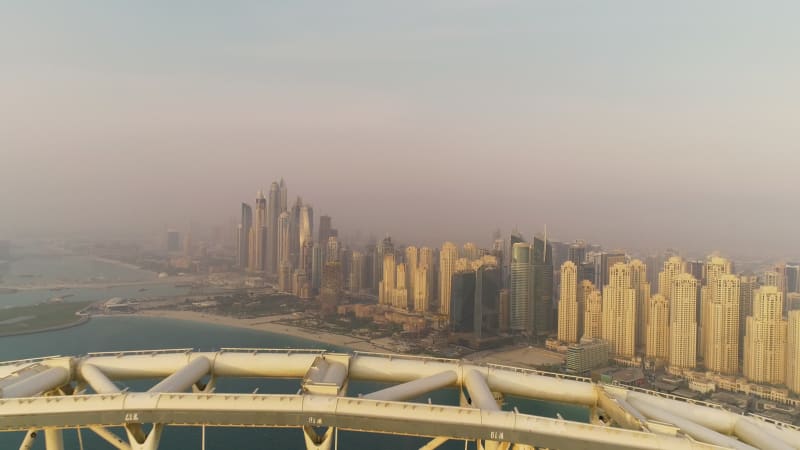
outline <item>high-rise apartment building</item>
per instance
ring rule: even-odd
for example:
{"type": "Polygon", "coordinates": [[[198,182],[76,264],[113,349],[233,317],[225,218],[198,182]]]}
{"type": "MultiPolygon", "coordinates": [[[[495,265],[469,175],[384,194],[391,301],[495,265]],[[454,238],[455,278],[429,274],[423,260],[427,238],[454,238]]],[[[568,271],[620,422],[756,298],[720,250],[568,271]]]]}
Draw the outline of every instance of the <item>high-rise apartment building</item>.
{"type": "Polygon", "coordinates": [[[640,259],[635,259],[630,262],[631,282],[631,288],[635,290],[636,298],[636,348],[644,347],[646,343],[646,328],[651,288],[647,278],[647,266],[640,259]]]}
{"type": "Polygon", "coordinates": [[[673,281],[679,274],[684,273],[684,261],[679,256],[673,256],[664,262],[663,270],[658,277],[658,293],[668,299],[671,297],[671,290],[673,286],[673,281]]]}
{"type": "MultiPolygon", "coordinates": [[[[585,309],[583,325],[583,339],[601,339],[603,335],[602,329],[603,309],[603,301],[601,292],[595,288],[593,284],[585,280],[591,288],[585,298],[585,302],[584,307],[585,309]]],[[[584,293],[588,292],[585,289],[584,293]]]]}
{"type": "Polygon", "coordinates": [[[408,299],[408,303],[412,308],[415,303],[415,289],[416,273],[419,261],[419,252],[417,247],[411,246],[405,247],[405,260],[407,268],[407,277],[408,299]]]}
{"type": "Polygon", "coordinates": [[[256,200],[253,224],[250,231],[249,244],[249,261],[248,268],[250,272],[263,272],[265,268],[266,256],[267,232],[267,202],[262,191],[259,191],[256,200]]]}
{"type": "Polygon", "coordinates": [[[763,286],[755,292],[753,307],[753,315],[747,318],[744,357],[744,376],[750,381],[755,383],[776,384],[784,384],[786,372],[787,324],[783,317],[783,295],[777,286],[763,286]]]}
{"type": "Polygon", "coordinates": [[[623,263],[618,263],[611,267],[609,274],[609,284],[603,289],[603,310],[602,333],[603,339],[609,342],[611,346],[611,352],[618,357],[633,358],[635,354],[636,324],[636,291],[631,288],[631,270],[630,265],[623,263]]]}
{"type": "Polygon", "coordinates": [[[567,261],[561,265],[560,274],[561,281],[560,290],[560,299],[558,305],[558,337],[559,341],[567,343],[577,343],[580,337],[578,328],[579,324],[578,316],[583,312],[579,311],[578,296],[578,273],[577,266],[571,261],[567,261]]]}
{"type": "Polygon", "coordinates": [[[358,251],[353,251],[351,255],[351,264],[349,276],[349,290],[354,293],[359,293],[364,286],[363,277],[365,270],[365,258],[363,253],[358,251]]]}
{"type": "Polygon", "coordinates": [[[531,308],[528,312],[533,314],[529,319],[536,336],[540,339],[556,331],[555,311],[553,303],[554,273],[552,254],[552,247],[545,237],[535,236],[531,245],[531,255],[530,260],[532,271],[532,287],[531,308]]]}
{"type": "Polygon", "coordinates": [[[247,203],[241,203],[241,219],[237,231],[237,264],[240,269],[247,269],[249,262],[249,244],[250,230],[252,226],[252,209],[247,203]]]}
{"type": "Polygon", "coordinates": [[[691,274],[679,273],[672,280],[672,286],[668,300],[670,309],[670,319],[669,364],[671,369],[678,370],[695,368],[697,359],[697,306],[698,282],[691,274]]]}
{"type": "Polygon", "coordinates": [[[649,299],[648,312],[645,329],[646,329],[646,337],[645,354],[647,358],[665,361],[669,358],[669,307],[667,299],[662,294],[656,294],[649,299]]]}
{"type": "Polygon", "coordinates": [[[281,211],[280,198],[280,189],[277,182],[272,182],[270,188],[268,201],[267,218],[267,236],[265,265],[266,272],[271,275],[277,275],[279,262],[278,255],[278,245],[279,231],[278,222],[281,211]]]}
{"type": "Polygon", "coordinates": [[[734,275],[725,273],[716,275],[713,290],[713,296],[707,306],[707,316],[703,318],[704,322],[703,328],[707,334],[706,348],[704,352],[704,363],[707,370],[724,375],[736,375],[739,370],[739,313],[740,291],[740,278],[734,275]]]}
{"type": "Polygon", "coordinates": [[[530,325],[529,321],[531,305],[532,289],[531,245],[523,242],[518,242],[513,244],[511,252],[510,275],[510,322],[511,330],[519,332],[526,331],[530,331],[530,325]]]}
{"type": "Polygon", "coordinates": [[[408,302],[409,296],[406,283],[407,277],[406,263],[396,264],[396,278],[395,276],[396,287],[392,295],[392,306],[399,309],[408,310],[409,306],[408,302]]]}
{"type": "Polygon", "coordinates": [[[396,288],[396,264],[394,251],[384,253],[383,257],[382,268],[383,272],[379,287],[379,304],[386,305],[392,305],[394,291],[396,288]]]}
{"type": "Polygon", "coordinates": [[[755,292],[759,287],[758,277],[753,275],[744,275],[740,277],[740,290],[739,313],[739,350],[740,367],[744,357],[744,338],[746,334],[746,327],[747,317],[752,315],[753,300],[755,292]]]}
{"type": "Polygon", "coordinates": [[[450,317],[450,305],[451,295],[452,277],[455,272],[455,268],[458,257],[458,248],[451,242],[445,242],[441,248],[439,260],[439,313],[447,317],[450,317]]]}
{"type": "Polygon", "coordinates": [[[291,246],[290,237],[290,216],[288,212],[284,211],[279,215],[278,222],[278,253],[277,255],[279,266],[282,266],[285,261],[291,268],[291,259],[290,250],[291,246]]]}
{"type": "Polygon", "coordinates": [[[800,310],[792,310],[788,312],[786,360],[786,385],[794,394],[800,394],[800,310]]]}
{"type": "Polygon", "coordinates": [[[425,264],[417,267],[414,273],[414,281],[413,285],[414,293],[414,311],[423,313],[428,312],[430,308],[431,290],[431,286],[432,282],[431,277],[431,271],[425,264]]]}
{"type": "Polygon", "coordinates": [[[720,276],[731,273],[731,264],[727,259],[717,256],[710,256],[703,267],[704,272],[703,277],[705,284],[701,290],[701,307],[698,322],[700,326],[700,346],[698,349],[698,356],[705,357],[705,352],[709,347],[710,335],[709,333],[710,329],[707,325],[707,319],[709,319],[711,314],[711,305],[714,299],[717,285],[716,281],[720,276]]]}

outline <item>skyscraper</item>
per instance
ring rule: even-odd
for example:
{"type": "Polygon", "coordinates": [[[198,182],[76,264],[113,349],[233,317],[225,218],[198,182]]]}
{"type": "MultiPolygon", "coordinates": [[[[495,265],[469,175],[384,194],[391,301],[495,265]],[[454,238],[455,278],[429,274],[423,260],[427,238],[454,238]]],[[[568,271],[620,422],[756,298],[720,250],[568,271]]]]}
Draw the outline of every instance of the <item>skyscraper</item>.
{"type": "Polygon", "coordinates": [[[647,320],[651,287],[647,279],[647,267],[640,259],[635,259],[630,262],[631,278],[631,288],[635,290],[636,298],[636,348],[644,347],[646,343],[646,326],[647,320]]]}
{"type": "Polygon", "coordinates": [[[396,264],[396,278],[395,276],[396,287],[392,295],[392,305],[396,308],[404,310],[408,310],[409,306],[408,302],[409,296],[406,282],[407,278],[407,267],[405,263],[396,264]]]}
{"type": "Polygon", "coordinates": [[[375,256],[373,262],[373,279],[374,287],[378,293],[379,297],[381,290],[379,286],[380,281],[383,280],[384,274],[385,274],[383,270],[384,256],[389,253],[394,254],[394,246],[392,242],[391,237],[387,235],[376,247],[375,252],[375,256]]]}
{"type": "Polygon", "coordinates": [[[364,285],[363,281],[363,277],[365,269],[365,258],[363,253],[358,251],[353,251],[351,257],[351,267],[349,275],[349,288],[351,292],[356,293],[360,292],[364,285]]]}
{"type": "Polygon", "coordinates": [[[615,265],[619,263],[627,263],[627,256],[622,252],[616,251],[618,252],[604,252],[600,254],[599,261],[599,269],[595,275],[597,279],[595,283],[598,288],[603,288],[609,283],[610,271],[613,267],[615,265]]]}
{"type": "Polygon", "coordinates": [[[301,218],[302,198],[298,197],[297,198],[290,212],[289,237],[290,246],[289,248],[291,265],[296,268],[300,268],[301,266],[300,262],[301,256],[300,234],[301,218]]]}
{"type": "Polygon", "coordinates": [[[636,322],[636,291],[631,288],[631,269],[629,265],[624,263],[618,263],[611,267],[609,274],[609,284],[603,289],[603,311],[602,334],[603,338],[610,343],[612,353],[618,357],[632,358],[635,354],[636,322]]]}
{"type": "Polygon", "coordinates": [[[595,288],[588,280],[584,280],[590,284],[584,287],[589,291],[585,298],[585,309],[583,325],[583,339],[600,339],[603,335],[602,327],[603,311],[603,299],[600,291],[595,288]]]}
{"type": "Polygon", "coordinates": [[[707,323],[707,319],[709,319],[711,314],[711,305],[714,299],[717,285],[716,281],[720,276],[731,273],[731,265],[729,261],[724,258],[717,256],[711,256],[706,262],[703,267],[705,284],[701,290],[701,307],[698,322],[700,326],[700,346],[698,350],[698,356],[705,357],[705,352],[709,347],[710,334],[709,333],[710,328],[707,323]]]}
{"type": "Polygon", "coordinates": [[[419,255],[417,247],[411,246],[405,247],[405,260],[407,268],[407,285],[409,296],[408,302],[411,306],[415,304],[415,289],[416,273],[418,265],[419,255]]]}
{"type": "Polygon", "coordinates": [[[313,209],[309,204],[304,204],[300,209],[300,246],[303,247],[304,243],[313,240],[313,209]]]}
{"type": "Polygon", "coordinates": [[[721,274],[716,276],[713,292],[713,297],[707,306],[707,316],[704,320],[703,329],[707,330],[706,348],[704,352],[704,363],[707,370],[726,375],[736,375],[739,370],[739,320],[740,280],[737,276],[729,274],[721,274]]]}
{"type": "Polygon", "coordinates": [[[282,177],[279,182],[279,191],[280,207],[280,211],[283,212],[288,211],[288,189],[282,177]]]}
{"type": "Polygon", "coordinates": [[[739,313],[739,352],[740,366],[743,361],[744,355],[744,338],[746,334],[746,327],[747,317],[752,315],[753,300],[755,291],[759,288],[758,277],[751,275],[745,275],[740,277],[740,290],[739,313]]]}
{"type": "Polygon", "coordinates": [[[480,339],[489,334],[496,334],[499,329],[500,313],[500,306],[501,272],[497,264],[483,264],[476,269],[476,280],[472,331],[476,338],[480,339]]]}
{"type": "Polygon", "coordinates": [[[265,270],[267,235],[267,202],[262,191],[258,191],[253,225],[250,231],[249,246],[249,271],[261,273],[265,270]]]}
{"type": "MultiPolygon", "coordinates": [[[[311,245],[311,284],[312,292],[319,292],[322,280],[322,273],[324,269],[323,251],[319,244],[309,240],[304,245],[304,249],[311,245]]],[[[340,265],[338,270],[341,270],[340,265]]]]}
{"type": "Polygon", "coordinates": [[[381,266],[383,271],[381,280],[379,284],[379,304],[386,305],[392,305],[393,296],[396,285],[396,275],[395,256],[394,251],[384,253],[381,266]]]}
{"type": "Polygon", "coordinates": [[[786,362],[786,385],[794,394],[800,394],[800,310],[791,310],[788,314],[788,322],[786,362]]]}
{"type": "Polygon", "coordinates": [[[326,241],[320,241],[327,244],[326,247],[325,254],[326,262],[338,262],[339,260],[340,245],[337,237],[333,236],[329,236],[326,241]]]}
{"type": "Polygon", "coordinates": [[[513,244],[511,252],[510,283],[510,322],[511,330],[516,332],[531,331],[531,324],[529,320],[530,315],[532,291],[531,246],[523,242],[518,242],[513,244]]]}
{"type": "Polygon", "coordinates": [[[277,244],[278,248],[278,254],[277,256],[279,264],[281,267],[285,261],[291,267],[290,249],[291,245],[290,238],[290,216],[288,212],[284,211],[279,215],[278,222],[278,240],[277,244]]]}
{"type": "Polygon", "coordinates": [[[750,382],[772,384],[784,384],[786,371],[787,323],[782,317],[783,311],[783,295],[777,286],[763,286],[755,292],[753,308],[753,315],[747,318],[744,357],[744,375],[750,382]]]}
{"type": "Polygon", "coordinates": [[[556,330],[555,315],[553,300],[554,279],[553,272],[552,247],[545,237],[535,236],[531,248],[532,254],[530,260],[533,272],[532,277],[533,284],[531,287],[532,291],[531,310],[528,312],[534,314],[530,319],[536,336],[543,337],[556,330]]]}
{"type": "Polygon", "coordinates": [[[461,257],[468,259],[470,261],[478,259],[479,255],[479,251],[476,245],[472,242],[468,242],[464,244],[461,257]]]}
{"type": "Polygon", "coordinates": [[[252,226],[252,209],[247,203],[241,203],[241,219],[238,227],[237,244],[237,264],[240,269],[245,269],[248,267],[249,259],[249,242],[250,230],[252,226]]]}
{"type": "Polygon", "coordinates": [[[271,275],[277,275],[278,267],[278,241],[279,233],[278,222],[281,209],[280,189],[277,182],[272,182],[270,187],[267,214],[267,222],[266,265],[266,272],[271,275]]]}
{"type": "Polygon", "coordinates": [[[431,279],[431,272],[426,265],[420,265],[414,272],[414,281],[413,285],[414,293],[414,310],[421,313],[428,312],[430,308],[431,279]]]}
{"type": "Polygon", "coordinates": [[[558,337],[559,341],[567,343],[577,343],[579,340],[578,317],[583,312],[578,310],[578,282],[577,284],[578,273],[577,266],[571,261],[567,261],[561,265],[560,276],[561,280],[560,293],[560,298],[558,306],[558,337]]]}
{"type": "Polygon", "coordinates": [[[332,224],[332,220],[330,216],[326,215],[322,215],[319,219],[318,242],[328,242],[328,239],[331,235],[332,224]]]}
{"type": "Polygon", "coordinates": [[[660,294],[669,300],[671,297],[671,292],[673,285],[673,281],[679,274],[684,273],[684,269],[685,265],[683,259],[677,256],[673,256],[664,262],[663,270],[658,277],[658,293],[660,294]]]}
{"type": "Polygon", "coordinates": [[[692,369],[696,366],[697,354],[697,324],[696,320],[697,306],[697,281],[691,274],[681,273],[672,278],[672,286],[668,300],[670,308],[670,325],[669,364],[671,369],[678,371],[685,369],[692,369]]]}
{"type": "Polygon", "coordinates": [[[667,298],[660,294],[656,294],[649,299],[648,315],[646,325],[646,341],[645,354],[647,358],[665,361],[669,358],[669,310],[667,298]]]}
{"type": "Polygon", "coordinates": [[[450,304],[451,294],[452,276],[455,272],[455,267],[458,256],[458,248],[451,242],[445,242],[441,249],[440,255],[439,278],[439,313],[445,316],[449,317],[450,313],[450,304]]]}

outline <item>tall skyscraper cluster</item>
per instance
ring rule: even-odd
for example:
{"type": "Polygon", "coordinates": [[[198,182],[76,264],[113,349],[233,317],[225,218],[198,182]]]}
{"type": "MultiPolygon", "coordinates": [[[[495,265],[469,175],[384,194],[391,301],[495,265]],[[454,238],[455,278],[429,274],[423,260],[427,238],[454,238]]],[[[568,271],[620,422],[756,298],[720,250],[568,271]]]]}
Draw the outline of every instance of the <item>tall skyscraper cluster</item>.
{"type": "MultiPolygon", "coordinates": [[[[760,281],[754,276],[733,274],[733,263],[715,254],[704,261],[686,261],[677,256],[670,256],[663,263],[661,271],[654,277],[642,260],[620,261],[615,257],[587,254],[585,258],[594,258],[603,271],[603,261],[614,261],[606,275],[595,275],[594,280],[605,280],[601,295],[592,282],[580,279],[580,265],[571,259],[561,265],[558,328],[558,339],[565,343],[575,343],[581,338],[601,338],[609,343],[612,354],[617,358],[632,359],[642,356],[647,359],[665,364],[672,373],[680,374],[699,369],[723,376],[743,376],[751,382],[786,386],[795,393],[800,392],[800,312],[785,305],[786,296],[794,297],[792,290],[798,290],[794,265],[782,265],[761,274],[760,281]],[[653,294],[649,280],[657,280],[657,288],[653,294]]],[[[527,280],[520,275],[514,276],[514,269],[529,263],[528,254],[523,251],[515,256],[512,249],[512,287],[518,278],[521,289],[527,280]]],[[[519,244],[518,250],[526,247],[519,244]]]]}

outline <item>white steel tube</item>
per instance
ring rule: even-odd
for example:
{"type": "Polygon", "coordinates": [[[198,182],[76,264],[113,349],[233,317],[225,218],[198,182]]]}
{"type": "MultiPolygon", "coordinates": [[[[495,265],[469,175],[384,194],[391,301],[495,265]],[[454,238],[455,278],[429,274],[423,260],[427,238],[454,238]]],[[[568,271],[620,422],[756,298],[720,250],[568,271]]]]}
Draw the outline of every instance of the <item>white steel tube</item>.
{"type": "Polygon", "coordinates": [[[69,370],[61,367],[52,367],[23,379],[0,390],[0,398],[13,398],[34,396],[44,392],[52,390],[69,382],[70,376],[69,370]]]}
{"type": "Polygon", "coordinates": [[[211,363],[206,357],[200,357],[193,360],[188,364],[176,372],[166,378],[151,388],[148,392],[154,393],[165,392],[180,392],[186,390],[208,373],[211,368],[211,363]]]}
{"type": "Polygon", "coordinates": [[[485,410],[498,411],[500,408],[486,382],[486,380],[482,374],[475,370],[468,370],[464,377],[464,383],[470,396],[472,401],[472,405],[480,409],[485,410]]]}
{"type": "Polygon", "coordinates": [[[504,394],[549,401],[582,405],[587,406],[596,406],[598,399],[594,384],[590,383],[544,376],[523,372],[491,368],[488,373],[487,381],[491,390],[505,393],[504,394]]]}
{"type": "Polygon", "coordinates": [[[45,434],[45,446],[46,450],[64,450],[63,434],[62,430],[58,429],[51,428],[47,428],[44,430],[45,434]]]}
{"type": "Polygon", "coordinates": [[[97,367],[90,364],[81,364],[79,371],[81,376],[97,394],[111,394],[120,392],[120,389],[99,369],[97,367]]]}
{"type": "Polygon", "coordinates": [[[702,426],[685,418],[679,416],[663,410],[649,403],[637,399],[629,398],[627,401],[636,409],[649,418],[669,423],[678,427],[685,433],[699,441],[734,449],[739,450],[757,450],[756,448],[737,440],[702,426]]]}
{"type": "Polygon", "coordinates": [[[37,435],[37,430],[33,429],[27,432],[18,450],[31,450],[35,442],[37,435]]]}
{"type": "Polygon", "coordinates": [[[401,384],[367,394],[361,397],[374,400],[395,401],[400,401],[412,399],[430,392],[450,386],[454,386],[457,381],[458,377],[455,371],[450,370],[427,377],[401,384]]]}
{"type": "Polygon", "coordinates": [[[722,409],[716,409],[636,392],[625,391],[628,402],[633,399],[650,404],[660,409],[689,420],[706,428],[728,435],[735,435],[741,440],[759,448],[782,449],[790,450],[796,447],[790,443],[798,441],[787,441],[781,438],[784,436],[776,433],[766,433],[756,424],[754,420],[722,409]]]}

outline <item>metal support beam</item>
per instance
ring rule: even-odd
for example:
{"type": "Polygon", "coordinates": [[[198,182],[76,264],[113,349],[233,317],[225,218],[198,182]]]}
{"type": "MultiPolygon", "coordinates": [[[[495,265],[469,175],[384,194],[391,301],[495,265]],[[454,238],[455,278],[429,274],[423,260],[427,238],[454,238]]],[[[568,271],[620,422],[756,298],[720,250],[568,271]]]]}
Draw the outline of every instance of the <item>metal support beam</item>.
{"type": "Polygon", "coordinates": [[[303,433],[307,450],[331,450],[333,442],[334,432],[334,427],[328,427],[324,434],[320,435],[310,426],[303,426],[303,433]]]}
{"type": "Polygon", "coordinates": [[[46,450],[64,450],[63,433],[62,429],[45,428],[45,446],[46,450]]]}
{"type": "Polygon", "coordinates": [[[628,402],[635,408],[647,417],[656,420],[670,423],[678,427],[685,433],[699,441],[737,450],[756,450],[755,448],[735,439],[704,427],[684,418],[660,409],[658,407],[639,399],[629,398],[628,402]]]}
{"type": "Polygon", "coordinates": [[[469,370],[464,377],[464,383],[472,401],[472,405],[478,409],[494,411],[499,411],[500,409],[486,381],[486,378],[479,372],[475,370],[469,370]]]}
{"type": "Polygon", "coordinates": [[[89,364],[82,364],[79,369],[80,375],[95,392],[99,394],[111,394],[120,392],[120,390],[100,369],[93,365],[89,364]]]}
{"type": "Polygon", "coordinates": [[[395,401],[402,401],[412,399],[433,391],[454,385],[457,381],[458,377],[455,371],[450,370],[416,380],[394,386],[367,394],[361,397],[374,400],[395,401]]]}
{"type": "Polygon", "coordinates": [[[165,392],[172,393],[185,391],[209,372],[212,366],[210,360],[205,357],[198,357],[190,362],[186,365],[151,388],[148,392],[154,393],[165,392]]]}
{"type": "Polygon", "coordinates": [[[419,450],[434,450],[438,448],[449,440],[449,438],[443,437],[436,437],[421,447],[420,448],[419,450]]]}
{"type": "Polygon", "coordinates": [[[131,450],[157,450],[159,445],[160,439],[162,435],[164,426],[161,424],[154,424],[152,430],[144,438],[136,429],[132,429],[127,426],[125,427],[130,443],[131,450]]]}
{"type": "Polygon", "coordinates": [[[107,442],[114,447],[119,450],[131,450],[131,446],[115,434],[107,429],[103,427],[97,426],[93,426],[88,428],[107,442]]]}
{"type": "Polygon", "coordinates": [[[598,397],[598,406],[604,410],[606,414],[612,418],[615,423],[624,428],[635,430],[644,430],[644,424],[648,421],[640,413],[621,396],[617,396],[612,392],[608,392],[598,387],[597,391],[598,397]]]}
{"type": "Polygon", "coordinates": [[[9,398],[30,397],[52,390],[69,382],[70,378],[70,371],[61,367],[51,367],[24,378],[12,384],[5,386],[0,389],[0,398],[9,398]]]}
{"type": "Polygon", "coordinates": [[[36,439],[38,432],[34,429],[30,429],[26,434],[18,450],[28,450],[32,449],[36,439]]]}

